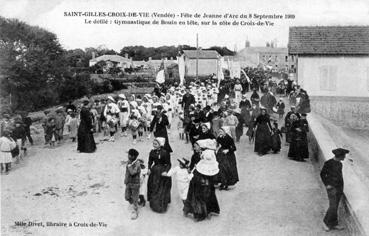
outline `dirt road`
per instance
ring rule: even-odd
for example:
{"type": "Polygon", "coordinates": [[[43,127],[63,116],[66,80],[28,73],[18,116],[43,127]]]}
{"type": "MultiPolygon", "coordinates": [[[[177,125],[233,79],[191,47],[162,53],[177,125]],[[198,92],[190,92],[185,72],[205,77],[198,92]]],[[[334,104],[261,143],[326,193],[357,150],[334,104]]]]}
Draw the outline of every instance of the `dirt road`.
{"type": "MultiPolygon", "coordinates": [[[[221,215],[196,223],[190,218],[184,218],[182,214],[182,203],[179,198],[174,180],[172,190],[172,202],[167,212],[163,214],[153,213],[148,206],[140,209],[139,219],[131,221],[127,203],[124,199],[124,189],[123,180],[125,167],[120,162],[127,159],[126,151],[133,146],[131,137],[118,137],[115,142],[100,143],[96,152],[92,154],[81,154],[76,152],[76,144],[69,141],[53,149],[36,146],[30,148],[29,154],[21,164],[16,166],[9,175],[1,175],[1,217],[2,235],[130,235],[141,236],[172,235],[267,235],[347,235],[346,231],[325,233],[321,222],[328,204],[325,191],[321,187],[317,174],[310,162],[302,163],[288,160],[286,152],[288,147],[283,145],[281,154],[270,154],[260,157],[253,152],[253,148],[244,135],[237,145],[237,157],[240,180],[236,187],[228,191],[215,190],[221,209],[221,215]],[[28,227],[29,221],[33,225],[28,227]],[[21,226],[22,222],[28,225],[21,226]]],[[[185,157],[190,159],[192,152],[190,145],[179,140],[176,130],[171,131],[170,142],[174,151],[172,155],[172,165],[177,165],[176,158],[185,157]]],[[[152,146],[152,141],[146,140],[135,145],[141,157],[147,162],[148,154],[152,146]]]]}

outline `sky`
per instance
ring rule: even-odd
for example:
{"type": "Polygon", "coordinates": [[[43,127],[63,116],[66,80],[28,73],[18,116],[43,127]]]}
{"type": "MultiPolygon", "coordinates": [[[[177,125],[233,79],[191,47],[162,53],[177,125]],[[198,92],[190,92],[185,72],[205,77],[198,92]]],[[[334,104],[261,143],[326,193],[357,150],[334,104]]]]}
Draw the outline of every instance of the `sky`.
{"type": "MultiPolygon", "coordinates": [[[[250,41],[251,46],[264,46],[267,41],[276,40],[278,47],[286,47],[288,42],[288,31],[290,26],[343,25],[369,25],[369,0],[312,0],[306,1],[296,0],[215,0],[132,0],[5,0],[0,0],[0,16],[19,19],[31,25],[36,25],[55,33],[64,48],[69,49],[104,46],[119,51],[125,46],[139,45],[156,47],[166,45],[196,45],[196,34],[198,34],[200,48],[206,48],[212,46],[225,46],[232,50],[244,48],[246,39],[250,41]],[[274,20],[274,26],[213,26],[145,25],[85,24],[85,20],[104,19],[113,20],[128,20],[121,17],[72,17],[64,16],[65,12],[131,12],[166,13],[181,14],[179,13],[200,14],[259,14],[295,14],[295,19],[274,20]]],[[[147,20],[151,21],[156,19],[152,17],[139,20],[147,20]]],[[[242,19],[246,22],[251,19],[242,19]]]]}

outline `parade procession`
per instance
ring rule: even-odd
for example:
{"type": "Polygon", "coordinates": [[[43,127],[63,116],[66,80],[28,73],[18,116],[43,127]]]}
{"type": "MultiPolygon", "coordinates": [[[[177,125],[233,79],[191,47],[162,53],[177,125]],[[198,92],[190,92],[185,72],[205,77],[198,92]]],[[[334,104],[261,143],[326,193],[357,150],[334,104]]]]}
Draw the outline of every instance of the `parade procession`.
{"type": "Polygon", "coordinates": [[[306,10],[308,6],[287,1],[289,5],[262,0],[264,9],[251,4],[248,10],[237,0],[226,9],[220,8],[221,4],[190,3],[179,9],[179,2],[137,3],[130,0],[122,2],[113,0],[108,5],[98,0],[75,2],[64,0],[50,2],[22,0],[19,4],[6,0],[0,12],[0,97],[1,235],[131,235],[135,236],[180,235],[186,236],[209,235],[303,235],[369,235],[369,160],[367,156],[369,120],[369,27],[359,19],[369,10],[363,2],[334,7],[326,1],[321,1],[321,8],[306,10]],[[350,6],[358,13],[349,22],[338,25],[333,19],[346,15],[350,6]],[[309,17],[314,13],[321,16],[330,15],[320,21],[309,17]],[[280,10],[264,11],[269,4],[280,10]]]}

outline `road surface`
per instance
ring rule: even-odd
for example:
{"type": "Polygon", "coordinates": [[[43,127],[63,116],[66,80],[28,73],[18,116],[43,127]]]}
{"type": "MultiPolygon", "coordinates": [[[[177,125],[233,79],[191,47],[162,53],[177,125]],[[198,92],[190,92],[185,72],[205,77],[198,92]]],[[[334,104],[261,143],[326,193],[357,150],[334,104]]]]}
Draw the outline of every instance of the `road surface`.
{"type": "MultiPolygon", "coordinates": [[[[128,209],[128,204],[124,199],[124,186],[123,182],[125,166],[121,165],[121,161],[127,160],[126,150],[134,146],[140,153],[140,157],[147,163],[148,154],[152,147],[152,139],[132,145],[132,137],[117,137],[116,142],[106,142],[99,144],[96,152],[92,154],[84,154],[76,152],[76,144],[68,140],[56,148],[45,148],[41,146],[34,146],[30,148],[28,156],[7,175],[1,175],[1,217],[2,235],[133,235],[137,236],[192,235],[269,235],[347,235],[346,231],[323,232],[322,219],[328,205],[327,196],[310,161],[304,163],[292,161],[287,158],[288,147],[283,144],[281,154],[270,154],[260,157],[253,152],[253,145],[243,136],[237,146],[237,157],[240,182],[229,191],[216,191],[221,210],[220,215],[195,223],[191,217],[185,218],[182,214],[182,203],[178,196],[175,180],[172,187],[172,201],[167,212],[163,214],[154,213],[147,205],[139,210],[138,220],[131,221],[128,209]],[[21,226],[22,221],[29,225],[30,220],[35,226],[21,226]]],[[[183,157],[190,159],[192,152],[190,145],[179,139],[177,131],[173,129],[170,135],[170,142],[174,151],[172,155],[172,165],[178,165],[176,159],[183,157]]]]}

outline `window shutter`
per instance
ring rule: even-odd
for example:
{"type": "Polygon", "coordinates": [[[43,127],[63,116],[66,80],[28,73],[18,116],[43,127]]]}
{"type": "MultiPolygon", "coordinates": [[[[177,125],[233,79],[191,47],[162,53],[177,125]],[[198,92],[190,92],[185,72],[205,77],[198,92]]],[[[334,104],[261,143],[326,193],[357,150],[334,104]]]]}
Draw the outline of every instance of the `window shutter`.
{"type": "Polygon", "coordinates": [[[328,67],[326,66],[321,66],[319,70],[320,70],[320,79],[319,77],[320,83],[320,90],[327,90],[328,84],[328,67]]]}
{"type": "Polygon", "coordinates": [[[336,91],[337,87],[337,67],[335,66],[330,66],[329,75],[329,85],[328,83],[329,88],[328,89],[332,91],[336,91]]]}

